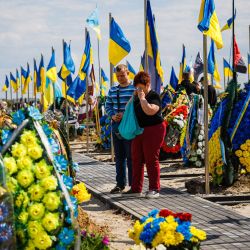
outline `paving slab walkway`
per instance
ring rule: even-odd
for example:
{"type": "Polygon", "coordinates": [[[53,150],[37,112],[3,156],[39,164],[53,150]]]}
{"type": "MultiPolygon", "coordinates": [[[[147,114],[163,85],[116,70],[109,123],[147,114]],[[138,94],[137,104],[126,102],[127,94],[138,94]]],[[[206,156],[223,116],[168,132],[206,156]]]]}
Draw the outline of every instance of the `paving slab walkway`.
{"type": "MultiPolygon", "coordinates": [[[[80,170],[77,175],[77,179],[84,182],[92,194],[101,200],[109,204],[111,207],[123,210],[127,213],[138,219],[146,214],[153,209],[161,209],[166,208],[176,212],[190,212],[193,216],[193,224],[199,228],[205,230],[207,233],[207,240],[202,243],[202,250],[243,249],[250,250],[250,218],[245,217],[225,208],[222,206],[205,200],[178,190],[164,186],[161,187],[160,198],[151,200],[144,198],[123,197],[119,194],[113,195],[109,193],[111,185],[115,183],[115,167],[95,160],[82,154],[75,153],[73,156],[74,160],[79,163],[80,170]]],[[[146,192],[148,186],[147,179],[145,179],[144,187],[146,192]]]]}

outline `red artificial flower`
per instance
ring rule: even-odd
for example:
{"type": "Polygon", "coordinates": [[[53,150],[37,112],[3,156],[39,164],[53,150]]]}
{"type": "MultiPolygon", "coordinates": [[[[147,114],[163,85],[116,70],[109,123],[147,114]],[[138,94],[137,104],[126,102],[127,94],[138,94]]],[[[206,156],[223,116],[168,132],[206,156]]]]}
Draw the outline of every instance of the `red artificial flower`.
{"type": "Polygon", "coordinates": [[[182,221],[191,221],[192,219],[192,214],[188,213],[177,213],[176,216],[176,218],[178,218],[182,221]]]}
{"type": "Polygon", "coordinates": [[[159,216],[163,217],[167,217],[171,215],[174,216],[175,214],[170,210],[164,209],[159,212],[159,216]]]}

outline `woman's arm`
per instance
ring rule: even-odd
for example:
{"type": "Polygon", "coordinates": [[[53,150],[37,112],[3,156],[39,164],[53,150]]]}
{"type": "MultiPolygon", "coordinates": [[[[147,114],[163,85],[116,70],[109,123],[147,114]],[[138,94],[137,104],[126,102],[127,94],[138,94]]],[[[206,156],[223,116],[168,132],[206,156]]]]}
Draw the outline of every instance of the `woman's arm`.
{"type": "Polygon", "coordinates": [[[140,99],[141,106],[143,111],[144,111],[144,113],[150,116],[152,116],[156,114],[159,110],[159,106],[158,106],[154,104],[149,104],[145,98],[141,98],[143,99],[140,99]]]}

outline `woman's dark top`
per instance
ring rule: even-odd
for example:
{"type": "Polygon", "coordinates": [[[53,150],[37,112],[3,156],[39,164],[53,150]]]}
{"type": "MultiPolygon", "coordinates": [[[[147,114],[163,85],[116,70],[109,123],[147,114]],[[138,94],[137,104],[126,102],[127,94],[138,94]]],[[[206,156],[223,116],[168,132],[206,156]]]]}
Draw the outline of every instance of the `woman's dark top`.
{"type": "Polygon", "coordinates": [[[148,103],[157,105],[160,108],[158,112],[154,115],[146,115],[142,109],[140,101],[137,95],[134,98],[134,107],[136,116],[140,127],[144,127],[151,126],[159,124],[163,122],[163,119],[161,111],[161,102],[160,97],[155,91],[151,90],[145,97],[148,103]]]}

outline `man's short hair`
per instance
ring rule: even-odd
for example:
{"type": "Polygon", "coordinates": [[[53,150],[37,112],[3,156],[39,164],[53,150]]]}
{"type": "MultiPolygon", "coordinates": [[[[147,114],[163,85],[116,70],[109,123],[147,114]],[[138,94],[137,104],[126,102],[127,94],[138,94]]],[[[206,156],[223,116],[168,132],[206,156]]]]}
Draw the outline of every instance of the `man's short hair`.
{"type": "Polygon", "coordinates": [[[120,64],[116,66],[115,71],[115,72],[119,72],[125,70],[123,71],[128,71],[128,69],[127,65],[123,64],[120,64]]]}

